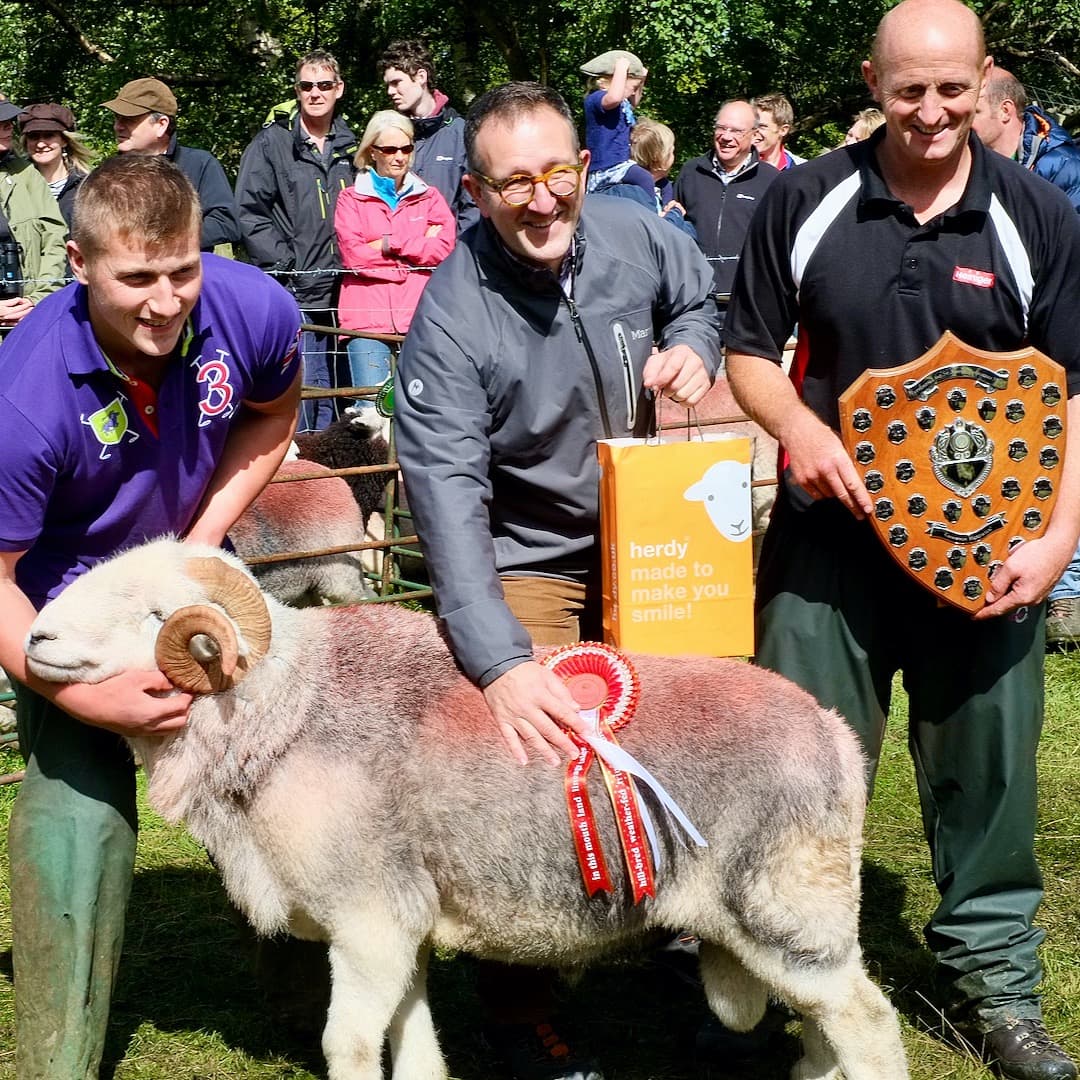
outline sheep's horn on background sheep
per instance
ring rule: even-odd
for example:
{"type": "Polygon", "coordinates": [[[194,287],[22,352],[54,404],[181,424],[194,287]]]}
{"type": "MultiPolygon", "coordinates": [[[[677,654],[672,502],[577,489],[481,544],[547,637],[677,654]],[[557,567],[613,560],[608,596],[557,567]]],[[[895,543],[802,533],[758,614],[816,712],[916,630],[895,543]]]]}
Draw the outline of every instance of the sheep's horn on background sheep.
{"type": "Polygon", "coordinates": [[[234,621],[249,650],[243,660],[248,669],[259,661],[268,650],[271,638],[271,620],[263,595],[254,580],[242,571],[217,558],[196,557],[185,560],[185,572],[206,589],[207,600],[222,607],[234,621]]]}
{"type": "Polygon", "coordinates": [[[192,694],[206,694],[230,689],[237,680],[238,646],[236,634],[230,619],[217,608],[204,604],[180,608],[165,621],[156,640],[155,659],[159,668],[175,686],[192,694]]]}

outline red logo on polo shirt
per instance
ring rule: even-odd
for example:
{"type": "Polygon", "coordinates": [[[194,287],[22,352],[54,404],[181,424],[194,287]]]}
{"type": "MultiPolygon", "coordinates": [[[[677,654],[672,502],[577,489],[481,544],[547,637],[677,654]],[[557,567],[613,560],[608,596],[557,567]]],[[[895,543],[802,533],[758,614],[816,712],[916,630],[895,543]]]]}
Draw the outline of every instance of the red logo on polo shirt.
{"type": "Polygon", "coordinates": [[[196,374],[196,382],[207,385],[207,393],[205,398],[199,402],[200,417],[199,426],[206,426],[214,417],[232,414],[234,391],[229,381],[230,371],[224,360],[227,353],[219,349],[217,359],[201,363],[196,374]]]}
{"type": "Polygon", "coordinates": [[[957,282],[971,285],[981,288],[988,289],[994,286],[996,278],[994,272],[965,267],[955,266],[951,279],[957,282]]]}

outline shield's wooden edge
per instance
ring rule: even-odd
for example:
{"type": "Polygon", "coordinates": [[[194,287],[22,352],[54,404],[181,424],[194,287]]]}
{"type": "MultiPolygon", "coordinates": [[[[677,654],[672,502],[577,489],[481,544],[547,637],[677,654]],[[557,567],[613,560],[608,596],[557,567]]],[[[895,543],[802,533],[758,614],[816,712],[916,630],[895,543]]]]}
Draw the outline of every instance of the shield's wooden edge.
{"type": "MultiPolygon", "coordinates": [[[[1062,365],[1031,345],[1009,352],[993,352],[968,346],[950,331],[945,331],[940,339],[927,352],[905,364],[896,367],[867,369],[838,397],[842,441],[848,453],[853,457],[851,441],[852,421],[856,401],[867,383],[886,378],[901,384],[906,376],[927,366],[963,362],[970,363],[973,358],[981,359],[989,367],[1018,364],[1026,359],[1036,359],[1045,364],[1060,379],[1063,398],[1062,418],[1063,430],[1058,442],[1063,469],[1068,442],[1067,403],[1068,399],[1066,372],[1062,365]]],[[[934,595],[939,601],[973,614],[985,606],[985,595],[971,601],[961,595],[941,594],[927,578],[910,569],[904,562],[893,559],[907,576],[934,595]]],[[[1055,484],[1052,496],[1047,500],[1041,526],[1031,532],[1026,539],[1034,540],[1044,535],[1055,510],[1060,486],[1055,484]]],[[[879,541],[893,554],[884,533],[878,522],[871,520],[870,524],[879,541]]]]}

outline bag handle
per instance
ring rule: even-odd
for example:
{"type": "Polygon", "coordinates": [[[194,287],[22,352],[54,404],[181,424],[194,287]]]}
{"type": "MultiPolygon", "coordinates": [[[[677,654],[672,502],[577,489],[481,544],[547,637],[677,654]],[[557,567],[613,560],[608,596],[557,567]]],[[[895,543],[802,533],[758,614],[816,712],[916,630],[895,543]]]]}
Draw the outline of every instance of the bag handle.
{"type": "MultiPolygon", "coordinates": [[[[688,406],[686,422],[686,442],[693,441],[691,426],[691,417],[697,430],[700,441],[705,442],[704,433],[697,415],[696,407],[688,406]]],[[[654,392],[652,400],[656,443],[660,445],[662,432],[661,409],[659,403],[659,396],[654,392]]],[[[669,431],[674,430],[669,427],[669,431]]]]}

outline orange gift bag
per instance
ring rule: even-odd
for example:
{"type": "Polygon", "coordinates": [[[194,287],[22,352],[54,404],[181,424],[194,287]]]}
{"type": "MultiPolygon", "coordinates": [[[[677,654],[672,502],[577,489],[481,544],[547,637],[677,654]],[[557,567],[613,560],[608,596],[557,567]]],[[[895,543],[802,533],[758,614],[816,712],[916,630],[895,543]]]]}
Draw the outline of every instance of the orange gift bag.
{"type": "Polygon", "coordinates": [[[744,656],[754,652],[751,520],[751,441],[744,437],[702,435],[689,441],[659,442],[654,439],[627,438],[598,441],[605,641],[623,650],[665,655],[744,656]]]}

